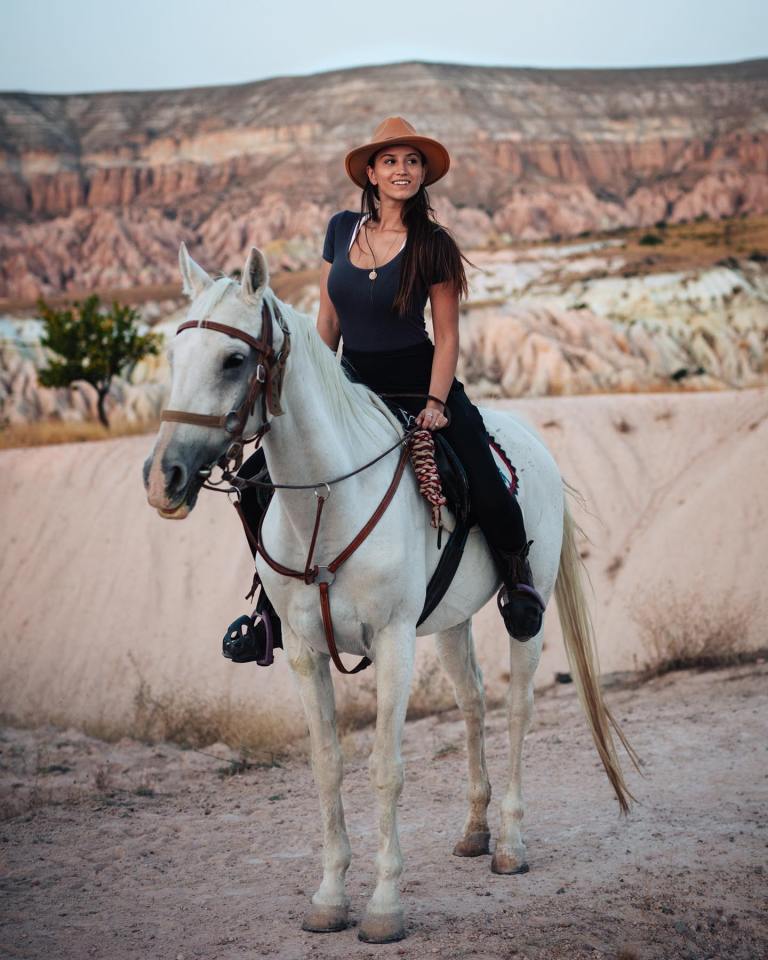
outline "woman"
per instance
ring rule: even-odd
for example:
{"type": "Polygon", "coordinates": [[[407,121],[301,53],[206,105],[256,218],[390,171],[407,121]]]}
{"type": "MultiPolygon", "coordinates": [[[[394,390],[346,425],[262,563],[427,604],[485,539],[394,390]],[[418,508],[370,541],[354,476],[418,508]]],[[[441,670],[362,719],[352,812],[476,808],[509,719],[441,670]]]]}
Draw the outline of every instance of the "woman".
{"type": "MultiPolygon", "coordinates": [[[[491,454],[482,418],[455,376],[459,351],[458,334],[459,297],[468,293],[461,253],[451,234],[436,222],[425,187],[446,175],[451,161],[445,148],[436,140],[419,135],[402,117],[389,117],[375,130],[372,141],[350,151],[345,158],[346,173],[362,190],[360,214],[341,210],[330,219],[324,241],[317,332],[334,352],[343,336],[343,356],[352,376],[379,393],[395,394],[399,405],[413,414],[419,427],[443,431],[464,466],[468,478],[473,511],[489,545],[504,583],[497,599],[508,633],[524,642],[540,630],[544,602],[532,584],[523,518],[516,498],[510,496],[491,454]],[[435,345],[427,336],[423,310],[430,297],[435,345]],[[418,400],[404,394],[420,394],[418,400]]],[[[256,659],[264,641],[261,622],[247,638],[237,633],[236,661],[256,659]]],[[[255,529],[263,505],[252,495],[242,503],[249,527],[255,529]]],[[[225,656],[232,656],[235,622],[224,639],[225,656]]],[[[249,476],[264,462],[253,458],[243,466],[249,476]]],[[[274,625],[278,619],[262,592],[261,610],[267,607],[274,625]]]]}

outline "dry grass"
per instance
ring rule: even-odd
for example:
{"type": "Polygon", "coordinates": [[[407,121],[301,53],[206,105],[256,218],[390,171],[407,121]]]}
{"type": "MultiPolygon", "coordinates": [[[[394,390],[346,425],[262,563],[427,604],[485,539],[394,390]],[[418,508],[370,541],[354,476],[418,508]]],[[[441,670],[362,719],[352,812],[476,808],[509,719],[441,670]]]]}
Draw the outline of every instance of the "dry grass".
{"type": "Polygon", "coordinates": [[[35,780],[29,788],[0,796],[0,822],[11,820],[24,815],[29,816],[38,810],[55,805],[72,805],[80,802],[87,796],[87,792],[81,788],[73,786],[64,791],[35,780]]]}
{"type": "MultiPolygon", "coordinates": [[[[720,220],[700,220],[696,222],[673,224],[659,224],[653,233],[662,241],[652,247],[641,242],[648,233],[647,228],[642,227],[586,236],[580,239],[598,240],[610,237],[620,237],[624,245],[618,250],[623,261],[622,276],[639,276],[662,272],[709,268],[730,258],[754,259],[768,252],[768,215],[747,217],[733,217],[720,220]]],[[[617,255],[617,247],[584,255],[603,257],[607,260],[617,255]]],[[[583,279],[589,279],[606,273],[598,270],[584,275],[583,279]]],[[[557,245],[568,246],[574,242],[572,238],[557,245]]]]}
{"type": "Polygon", "coordinates": [[[715,669],[754,661],[766,653],[750,643],[750,630],[753,622],[755,605],[752,601],[722,594],[703,598],[697,595],[671,595],[667,593],[656,595],[633,613],[633,618],[641,630],[641,637],[646,656],[641,672],[641,680],[647,680],[674,671],[692,669],[715,669]]]}
{"type": "MultiPolygon", "coordinates": [[[[281,760],[306,758],[309,753],[308,735],[303,715],[292,717],[276,716],[260,708],[258,702],[175,691],[155,692],[134,661],[133,666],[137,677],[132,714],[127,720],[93,719],[78,725],[87,736],[107,742],[115,742],[127,738],[150,744],[171,743],[203,753],[214,744],[227,746],[236,754],[234,760],[210,754],[215,759],[227,765],[218,767],[218,775],[222,778],[244,773],[255,768],[281,766],[281,760]]],[[[341,698],[337,716],[337,726],[344,750],[356,752],[358,748],[353,736],[355,732],[373,726],[376,719],[375,673],[371,670],[369,676],[355,677],[341,698]]],[[[407,718],[413,720],[454,709],[455,702],[450,685],[437,661],[429,660],[414,680],[407,718]]],[[[34,788],[11,802],[0,803],[0,819],[55,802],[55,795],[47,786],[51,775],[63,771],[45,755],[37,755],[34,766],[34,788]]],[[[73,793],[65,799],[72,800],[95,794],[109,797],[116,788],[113,769],[106,763],[93,772],[88,791],[73,793]]],[[[0,715],[0,723],[16,726],[36,726],[42,721],[0,715]]],[[[71,722],[70,718],[47,715],[44,722],[63,729],[71,722]]],[[[153,783],[143,781],[132,788],[134,793],[149,796],[154,790],[153,783]]]]}
{"type": "Polygon", "coordinates": [[[128,729],[120,732],[147,743],[172,742],[186,748],[200,749],[216,743],[224,743],[239,753],[247,764],[259,758],[273,763],[277,757],[283,756],[305,736],[303,722],[274,717],[250,701],[238,701],[228,697],[212,699],[197,695],[171,693],[155,694],[145,679],[141,676],[134,699],[134,715],[128,729]]]}
{"type": "Polygon", "coordinates": [[[0,449],[6,449],[67,443],[101,441],[128,436],[150,434],[156,432],[159,426],[159,421],[148,421],[133,423],[118,419],[108,431],[100,423],[89,421],[78,422],[64,421],[41,421],[24,424],[14,424],[0,428],[0,449]]]}
{"type": "Polygon", "coordinates": [[[96,790],[99,794],[109,794],[114,788],[114,782],[111,768],[108,762],[99,766],[96,771],[93,778],[94,786],[96,790]]]}
{"type": "MultiPolygon", "coordinates": [[[[292,720],[272,717],[250,702],[221,698],[212,701],[202,696],[173,693],[156,694],[137,668],[138,680],[132,721],[118,730],[102,727],[87,732],[111,741],[125,735],[149,743],[168,741],[187,748],[202,749],[214,743],[224,743],[239,753],[246,767],[258,762],[274,763],[288,754],[303,753],[306,747],[306,730],[303,718],[292,720]]],[[[406,719],[413,720],[454,709],[456,704],[450,683],[436,660],[428,660],[414,680],[406,719]]],[[[373,725],[376,719],[375,674],[358,678],[338,707],[337,722],[339,735],[342,739],[351,733],[373,725]]]]}

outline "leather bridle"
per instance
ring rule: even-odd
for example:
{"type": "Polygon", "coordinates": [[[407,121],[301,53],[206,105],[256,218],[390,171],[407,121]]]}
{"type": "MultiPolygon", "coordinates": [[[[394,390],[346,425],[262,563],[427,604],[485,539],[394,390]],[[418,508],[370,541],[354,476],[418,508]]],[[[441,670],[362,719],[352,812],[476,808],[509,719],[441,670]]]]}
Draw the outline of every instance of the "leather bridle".
{"type": "Polygon", "coordinates": [[[275,312],[275,318],[283,333],[284,339],[279,353],[275,353],[272,313],[265,299],[262,303],[262,325],[261,338],[257,339],[239,328],[208,320],[184,322],[177,328],[176,336],[189,329],[205,329],[221,333],[244,342],[255,352],[257,363],[248,380],[245,395],[239,406],[222,415],[196,413],[187,411],[165,409],[161,411],[160,421],[182,423],[214,428],[223,428],[233,439],[222,459],[227,463],[234,461],[235,469],[239,469],[245,444],[261,437],[271,428],[267,417],[268,412],[274,416],[281,415],[280,396],[286,361],[290,350],[290,336],[276,303],[272,305],[275,312]],[[244,433],[248,421],[255,411],[260,396],[262,409],[262,425],[253,437],[245,438],[244,433]]]}

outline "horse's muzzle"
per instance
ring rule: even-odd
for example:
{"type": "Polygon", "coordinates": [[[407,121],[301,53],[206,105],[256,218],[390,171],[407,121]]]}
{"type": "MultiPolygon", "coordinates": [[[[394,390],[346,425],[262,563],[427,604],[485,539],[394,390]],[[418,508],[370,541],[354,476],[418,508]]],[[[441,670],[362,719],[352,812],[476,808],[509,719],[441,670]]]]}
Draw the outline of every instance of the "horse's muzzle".
{"type": "Polygon", "coordinates": [[[198,465],[188,465],[183,454],[184,448],[170,443],[169,439],[163,438],[158,441],[155,449],[145,462],[143,468],[143,478],[149,504],[165,519],[184,519],[193,509],[201,486],[204,480],[198,465]]]}

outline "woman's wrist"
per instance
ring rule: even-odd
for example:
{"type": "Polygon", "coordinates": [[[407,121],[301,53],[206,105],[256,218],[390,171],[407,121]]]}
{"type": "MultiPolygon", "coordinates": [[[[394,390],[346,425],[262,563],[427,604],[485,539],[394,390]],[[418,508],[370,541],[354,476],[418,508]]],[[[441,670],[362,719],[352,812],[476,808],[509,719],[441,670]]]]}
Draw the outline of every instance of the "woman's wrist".
{"type": "Polygon", "coordinates": [[[438,405],[441,412],[445,410],[446,402],[442,400],[438,397],[428,393],[426,406],[429,408],[431,404],[433,407],[436,403],[438,405]]]}

